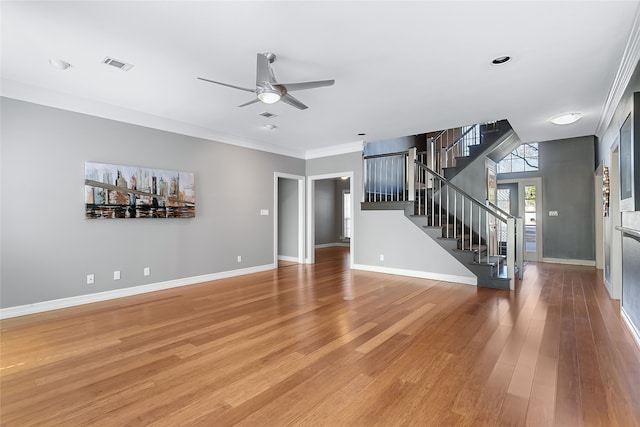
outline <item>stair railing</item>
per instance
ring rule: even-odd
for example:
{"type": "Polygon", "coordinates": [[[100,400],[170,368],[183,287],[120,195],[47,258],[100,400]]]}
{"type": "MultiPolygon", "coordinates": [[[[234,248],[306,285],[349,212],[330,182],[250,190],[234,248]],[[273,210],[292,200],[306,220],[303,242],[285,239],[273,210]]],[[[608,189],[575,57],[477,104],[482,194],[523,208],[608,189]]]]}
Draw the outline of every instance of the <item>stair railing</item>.
{"type": "Polygon", "coordinates": [[[427,152],[420,152],[420,161],[438,173],[443,174],[443,168],[456,167],[456,157],[469,156],[469,147],[481,144],[482,140],[480,125],[472,125],[449,129],[442,131],[437,135],[431,139],[427,152]]]}
{"type": "Polygon", "coordinates": [[[514,290],[516,271],[516,265],[522,273],[522,250],[516,249],[523,247],[524,228],[521,218],[517,218],[492,204],[484,204],[455,185],[423,163],[415,161],[416,215],[426,215],[427,226],[443,228],[443,237],[459,240],[459,249],[476,251],[478,263],[493,263],[502,256],[506,256],[507,276],[511,279],[510,288],[514,290]],[[506,248],[500,245],[498,239],[499,228],[506,230],[506,248]]]}
{"type": "Polygon", "coordinates": [[[414,147],[407,151],[363,157],[363,202],[414,202],[414,214],[427,216],[427,226],[442,228],[444,237],[458,240],[460,249],[477,251],[478,263],[493,263],[498,257],[506,256],[507,276],[511,278],[510,288],[514,290],[514,280],[516,276],[516,265],[522,273],[523,259],[524,229],[522,219],[513,216],[488,201],[482,203],[452,183],[421,161],[414,147]],[[498,232],[506,229],[506,244],[499,238],[498,232]]]}
{"type": "Polygon", "coordinates": [[[413,201],[415,196],[409,189],[413,181],[413,167],[409,168],[409,153],[406,151],[386,154],[363,156],[363,202],[390,202],[413,201]]]}

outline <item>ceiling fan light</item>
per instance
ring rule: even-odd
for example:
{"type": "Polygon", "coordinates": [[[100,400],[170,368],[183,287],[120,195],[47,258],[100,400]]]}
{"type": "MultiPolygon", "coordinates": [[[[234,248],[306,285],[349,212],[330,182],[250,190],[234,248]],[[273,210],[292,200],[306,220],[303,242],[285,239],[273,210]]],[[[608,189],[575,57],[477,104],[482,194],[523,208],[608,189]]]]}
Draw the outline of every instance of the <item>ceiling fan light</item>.
{"type": "Polygon", "coordinates": [[[577,121],[582,117],[582,113],[576,112],[570,113],[565,113],[552,117],[549,121],[554,124],[559,125],[565,125],[573,123],[577,121]]]}
{"type": "Polygon", "coordinates": [[[274,91],[264,91],[258,94],[258,99],[264,103],[268,104],[272,104],[277,102],[281,99],[281,95],[278,92],[274,91]]]}

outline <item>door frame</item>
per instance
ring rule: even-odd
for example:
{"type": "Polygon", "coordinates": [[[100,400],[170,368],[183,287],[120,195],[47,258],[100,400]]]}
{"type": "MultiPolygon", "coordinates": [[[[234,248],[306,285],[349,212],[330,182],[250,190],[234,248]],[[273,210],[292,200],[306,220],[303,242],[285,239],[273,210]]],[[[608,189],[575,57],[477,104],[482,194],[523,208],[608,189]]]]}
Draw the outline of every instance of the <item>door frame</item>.
{"type": "Polygon", "coordinates": [[[297,194],[298,198],[297,211],[298,224],[297,231],[298,239],[297,258],[297,262],[301,264],[304,263],[305,233],[304,234],[305,214],[304,208],[305,206],[305,177],[286,173],[274,172],[274,209],[273,207],[274,235],[273,239],[274,245],[274,264],[277,269],[278,263],[278,254],[279,250],[278,233],[278,225],[279,215],[278,208],[279,202],[278,181],[280,178],[289,179],[297,181],[297,194]]]}
{"type": "Polygon", "coordinates": [[[542,196],[542,177],[530,177],[526,178],[511,179],[504,179],[498,180],[498,184],[505,184],[518,183],[518,216],[520,216],[524,219],[524,186],[532,184],[536,186],[536,250],[535,259],[527,259],[526,256],[527,252],[523,249],[523,255],[525,261],[538,262],[543,262],[543,223],[542,219],[543,215],[542,196]]]}
{"type": "Polygon", "coordinates": [[[613,299],[620,299],[622,294],[622,234],[615,227],[621,225],[620,197],[619,188],[619,135],[610,148],[610,211],[608,224],[609,241],[610,245],[609,250],[609,276],[610,281],[606,281],[606,274],[603,272],[605,287],[613,299]]]}
{"type": "Polygon", "coordinates": [[[352,268],[354,263],[354,241],[356,234],[356,224],[354,219],[355,207],[354,188],[354,171],[331,173],[327,174],[307,176],[307,219],[306,224],[307,228],[306,249],[307,247],[305,263],[311,264],[315,263],[315,182],[319,180],[340,178],[343,177],[349,177],[349,185],[351,196],[351,210],[352,214],[351,231],[351,236],[349,245],[350,251],[350,268],[352,268]]]}

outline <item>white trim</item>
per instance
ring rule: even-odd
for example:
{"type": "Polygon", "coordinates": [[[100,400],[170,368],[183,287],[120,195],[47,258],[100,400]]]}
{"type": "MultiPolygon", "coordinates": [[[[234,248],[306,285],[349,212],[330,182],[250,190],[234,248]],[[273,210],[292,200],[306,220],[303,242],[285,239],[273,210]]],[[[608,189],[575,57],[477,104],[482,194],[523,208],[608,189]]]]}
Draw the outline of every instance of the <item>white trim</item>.
{"type": "Polygon", "coordinates": [[[626,313],[624,309],[625,308],[621,308],[621,316],[627,325],[635,341],[639,348],[640,348],[640,332],[633,323],[626,313]]]}
{"type": "Polygon", "coordinates": [[[614,297],[612,293],[612,289],[611,285],[604,275],[604,272],[603,275],[603,283],[605,286],[606,291],[607,289],[608,294],[611,299],[618,299],[614,297]]]}
{"type": "Polygon", "coordinates": [[[333,242],[335,243],[316,244],[313,246],[317,249],[319,248],[338,247],[350,247],[350,245],[349,243],[337,242],[333,242]]]}
{"type": "Polygon", "coordinates": [[[352,264],[351,268],[355,270],[361,270],[373,272],[420,278],[441,281],[477,286],[477,277],[469,277],[436,273],[387,267],[383,267],[370,265],[356,264],[352,264]]]}
{"type": "Polygon", "coordinates": [[[543,257],[541,262],[559,264],[585,266],[595,267],[596,265],[595,260],[591,260],[569,259],[565,259],[553,258],[543,257]]]}
{"type": "Polygon", "coordinates": [[[278,266],[274,264],[268,264],[246,268],[202,275],[131,287],[59,299],[0,309],[0,319],[15,317],[70,307],[114,299],[190,285],[227,278],[260,272],[274,269],[278,266]]]}
{"type": "Polygon", "coordinates": [[[627,43],[615,77],[601,111],[595,134],[600,138],[602,138],[612,119],[616,109],[628,85],[640,59],[640,5],[636,9],[635,16],[627,43]]]}
{"type": "Polygon", "coordinates": [[[298,257],[294,257],[283,255],[278,255],[278,261],[282,261],[293,262],[299,263],[299,259],[298,257]]]}
{"type": "Polygon", "coordinates": [[[304,158],[306,160],[344,154],[355,152],[361,152],[363,149],[364,141],[357,141],[354,142],[336,145],[316,149],[306,150],[304,158]]]}
{"type": "Polygon", "coordinates": [[[13,80],[1,78],[2,96],[28,102],[93,116],[180,134],[271,153],[305,159],[305,151],[290,149],[284,147],[246,138],[239,138],[233,135],[172,119],[156,116],[98,101],[43,88],[33,86],[13,80]]]}
{"type": "Polygon", "coordinates": [[[278,172],[274,172],[274,206],[273,210],[274,232],[273,242],[274,246],[273,255],[274,253],[274,264],[277,264],[278,256],[278,206],[279,202],[278,185],[278,179],[280,178],[296,180],[298,183],[298,188],[297,192],[298,200],[298,257],[294,262],[304,263],[305,237],[305,227],[304,229],[305,215],[304,207],[305,205],[305,178],[304,176],[278,172]]]}

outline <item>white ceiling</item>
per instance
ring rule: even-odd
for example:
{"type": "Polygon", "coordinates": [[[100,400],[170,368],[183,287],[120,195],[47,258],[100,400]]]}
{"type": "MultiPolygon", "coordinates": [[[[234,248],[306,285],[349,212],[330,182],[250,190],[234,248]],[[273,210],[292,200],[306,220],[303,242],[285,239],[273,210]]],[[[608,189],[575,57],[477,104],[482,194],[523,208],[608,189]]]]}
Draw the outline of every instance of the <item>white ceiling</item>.
{"type": "Polygon", "coordinates": [[[394,1],[180,2],[142,1],[2,2],[1,94],[6,96],[128,122],[304,158],[358,146],[362,140],[376,140],[507,118],[522,141],[529,142],[597,134],[607,113],[603,109],[619,75],[623,58],[638,54],[625,49],[637,23],[639,1],[394,1]],[[196,80],[198,76],[246,87],[255,85],[256,52],[276,52],[275,75],[282,82],[335,79],[335,86],[298,92],[293,94],[311,108],[302,111],[285,104],[236,106],[251,99],[252,94],[196,80]],[[571,126],[558,126],[546,122],[553,115],[573,111],[583,112],[584,118],[571,126]],[[127,73],[100,63],[106,55],[134,65],[127,73]],[[63,72],[49,65],[49,58],[63,59],[73,66],[63,72]],[[503,55],[514,57],[503,66],[491,66],[491,59],[503,55]],[[264,110],[279,115],[271,120],[258,116],[264,110]],[[263,125],[273,122],[278,128],[269,132],[263,125]]]}

